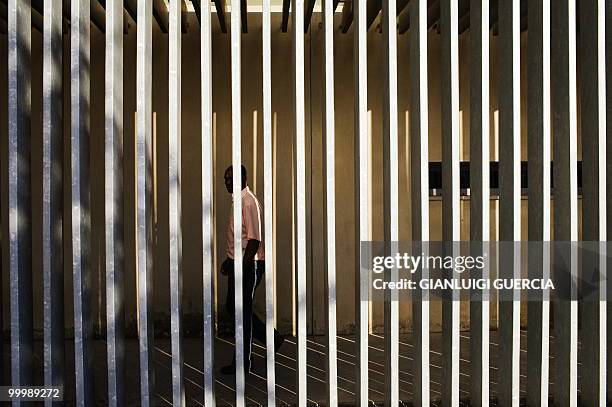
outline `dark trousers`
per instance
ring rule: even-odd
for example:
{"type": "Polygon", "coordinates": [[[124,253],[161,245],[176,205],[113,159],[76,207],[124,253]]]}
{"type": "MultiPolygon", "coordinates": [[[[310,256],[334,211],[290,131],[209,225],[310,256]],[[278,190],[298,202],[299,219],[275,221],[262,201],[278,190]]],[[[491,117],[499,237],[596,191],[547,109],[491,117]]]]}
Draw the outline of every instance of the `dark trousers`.
{"type": "MultiPolygon", "coordinates": [[[[243,265],[243,286],[243,337],[245,369],[247,372],[251,364],[251,346],[253,337],[265,346],[266,342],[266,328],[265,324],[253,311],[253,301],[256,289],[261,281],[265,271],[265,261],[257,261],[250,265],[243,265]]],[[[231,315],[235,315],[235,284],[233,266],[228,274],[228,287],[226,301],[226,309],[231,315]]],[[[275,343],[280,336],[279,332],[275,328],[274,335],[275,343]]]]}

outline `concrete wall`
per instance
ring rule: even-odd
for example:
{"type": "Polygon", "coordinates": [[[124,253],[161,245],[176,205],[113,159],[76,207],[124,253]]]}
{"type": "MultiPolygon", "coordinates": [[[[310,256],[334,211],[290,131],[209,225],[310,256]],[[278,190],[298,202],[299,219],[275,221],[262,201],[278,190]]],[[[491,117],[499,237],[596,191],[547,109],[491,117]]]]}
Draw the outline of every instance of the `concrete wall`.
{"type": "MultiPolygon", "coordinates": [[[[291,35],[280,31],[280,15],[274,15],[272,33],[272,89],[275,213],[265,215],[274,217],[277,325],[285,332],[291,332],[293,327],[294,235],[294,164],[291,35]]],[[[186,334],[197,334],[201,329],[202,279],[201,234],[201,174],[200,61],[198,23],[191,13],[189,33],[183,36],[182,87],[182,208],[184,304],[186,334]]],[[[336,211],[339,332],[350,332],[354,325],[354,168],[352,30],[347,35],[336,31],[335,46],[336,138],[336,211]]],[[[325,243],[323,191],[322,88],[322,33],[319,14],[315,14],[306,41],[306,85],[308,265],[308,309],[309,331],[323,333],[325,243]]],[[[155,115],[157,169],[155,275],[154,299],[157,334],[169,334],[168,213],[168,39],[154,23],[153,50],[153,108],[155,115]]],[[[92,26],[91,57],[91,81],[92,271],[94,320],[98,331],[104,327],[104,253],[103,240],[104,34],[92,26]]],[[[216,267],[225,259],[225,229],[231,202],[221,178],[231,158],[230,36],[220,33],[217,20],[213,17],[213,125],[215,149],[215,178],[216,267]]],[[[261,33],[261,16],[252,13],[249,17],[249,33],[242,36],[242,152],[252,190],[263,201],[263,175],[261,33]]],[[[125,42],[124,65],[124,94],[125,294],[128,331],[135,334],[136,312],[134,169],[134,143],[136,28],[132,21],[125,42]]],[[[34,322],[37,331],[42,330],[41,221],[41,123],[42,39],[40,33],[32,31],[32,154],[34,322]]],[[[374,28],[368,33],[368,108],[370,113],[372,174],[371,217],[360,221],[372,223],[372,240],[383,240],[382,203],[382,35],[374,28]]],[[[410,200],[408,148],[409,92],[409,36],[398,36],[398,90],[400,173],[400,239],[410,239],[410,200]]],[[[429,148],[431,161],[441,161],[440,75],[440,42],[438,33],[429,32],[429,148]]],[[[469,161],[469,32],[460,37],[460,92],[462,159],[469,161]]],[[[497,160],[497,79],[498,40],[491,38],[491,158],[497,160]]],[[[0,129],[2,136],[2,193],[6,195],[7,64],[0,64],[0,129]]],[[[65,35],[64,56],[64,77],[65,157],[69,150],[69,37],[65,35]]],[[[65,248],[66,325],[72,327],[72,283],[69,250],[65,248]]],[[[216,274],[217,313],[222,330],[228,320],[225,310],[226,278],[216,274]]],[[[430,206],[431,240],[441,240],[441,201],[432,199],[430,206]]],[[[469,200],[463,200],[461,207],[461,239],[469,239],[469,200]]],[[[410,330],[410,304],[401,304],[400,329],[410,330]]],[[[376,331],[382,327],[382,307],[373,305],[371,323],[376,331]]],[[[8,254],[4,244],[2,254],[4,294],[8,292],[8,254]]],[[[441,326],[441,304],[432,303],[432,330],[441,326]]],[[[522,80],[522,134],[526,136],[526,83],[522,80]]],[[[491,200],[491,237],[495,239],[498,202],[491,200]]],[[[66,241],[70,241],[70,209],[66,204],[64,226],[66,241]]],[[[7,36],[0,35],[0,61],[7,59],[7,36]]],[[[4,326],[8,326],[9,296],[2,297],[4,326]]],[[[264,288],[257,292],[257,310],[264,311],[264,288]]],[[[522,230],[526,239],[527,202],[523,199],[522,230]]],[[[6,237],[8,212],[2,207],[2,232],[6,237]]],[[[522,160],[527,159],[526,140],[523,136],[522,160]]],[[[526,37],[524,33],[521,54],[526,55],[526,37]]],[[[69,164],[66,160],[64,167],[67,187],[69,164]]],[[[526,75],[526,65],[523,61],[520,72],[526,75]]],[[[463,315],[468,316],[467,305],[461,308],[463,315]]],[[[68,186],[63,194],[67,202],[69,195],[68,186]]]]}

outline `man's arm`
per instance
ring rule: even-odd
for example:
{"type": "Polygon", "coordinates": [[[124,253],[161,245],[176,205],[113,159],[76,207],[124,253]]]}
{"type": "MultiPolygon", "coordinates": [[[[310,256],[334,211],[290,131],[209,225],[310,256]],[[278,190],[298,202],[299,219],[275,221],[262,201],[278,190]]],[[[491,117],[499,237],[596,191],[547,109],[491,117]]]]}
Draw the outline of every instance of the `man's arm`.
{"type": "Polygon", "coordinates": [[[260,242],[257,240],[253,239],[249,239],[246,246],[243,257],[243,264],[251,264],[254,262],[254,258],[257,253],[259,246],[260,242]]]}
{"type": "MultiPolygon", "coordinates": [[[[260,242],[258,240],[250,239],[247,243],[243,257],[243,265],[250,265],[254,262],[254,258],[258,250],[260,242]]],[[[230,272],[233,272],[234,260],[229,258],[226,258],[222,265],[220,270],[222,275],[226,275],[230,272]]]]}

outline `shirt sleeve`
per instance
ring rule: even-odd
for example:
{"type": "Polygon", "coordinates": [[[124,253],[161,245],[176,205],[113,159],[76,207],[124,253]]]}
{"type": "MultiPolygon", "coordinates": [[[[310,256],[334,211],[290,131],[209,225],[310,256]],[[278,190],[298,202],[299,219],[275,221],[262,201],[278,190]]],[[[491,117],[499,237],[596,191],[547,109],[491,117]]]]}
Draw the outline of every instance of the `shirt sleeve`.
{"type": "Polygon", "coordinates": [[[249,200],[247,204],[244,207],[243,212],[247,240],[253,240],[262,241],[261,234],[260,219],[260,215],[259,208],[255,200],[249,200]]]}

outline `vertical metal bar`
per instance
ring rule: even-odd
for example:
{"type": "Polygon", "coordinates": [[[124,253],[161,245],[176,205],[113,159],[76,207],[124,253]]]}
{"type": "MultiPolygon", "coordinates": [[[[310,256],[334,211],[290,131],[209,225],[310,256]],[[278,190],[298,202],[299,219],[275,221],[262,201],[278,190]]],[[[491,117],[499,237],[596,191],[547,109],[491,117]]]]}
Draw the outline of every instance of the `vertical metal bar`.
{"type": "MultiPolygon", "coordinates": [[[[488,242],[490,233],[490,188],[489,184],[490,160],[489,78],[489,0],[476,0],[470,2],[470,47],[471,51],[470,76],[470,187],[471,191],[470,206],[470,239],[474,242],[488,242]]],[[[488,407],[490,403],[489,398],[489,321],[490,305],[488,298],[470,302],[470,358],[471,362],[470,383],[470,399],[475,407],[488,407]]],[[[486,277],[486,270],[483,270],[483,278],[486,277]]]]}
{"type": "MultiPolygon", "coordinates": [[[[382,5],[382,20],[384,57],[383,66],[383,181],[384,233],[387,250],[392,250],[385,255],[393,255],[393,249],[399,239],[398,152],[397,80],[397,44],[396,21],[396,0],[383,0],[382,5]]],[[[399,313],[398,295],[396,291],[385,292],[384,313],[385,351],[385,406],[397,406],[399,402],[399,313]]],[[[392,268],[390,278],[391,282],[397,280],[398,268],[392,268]]]]}
{"type": "MultiPolygon", "coordinates": [[[[521,192],[520,182],[520,0],[512,0],[499,2],[500,51],[499,93],[504,96],[499,99],[500,119],[500,131],[499,135],[500,151],[506,152],[500,156],[500,241],[517,242],[521,240],[520,217],[521,192]]],[[[520,301],[513,300],[499,302],[500,328],[500,354],[499,401],[501,406],[519,406],[519,381],[520,371],[519,367],[520,345],[520,301]]],[[[518,274],[520,279],[519,267],[515,267],[519,262],[520,254],[520,250],[501,250],[500,255],[508,255],[500,257],[500,276],[512,278],[518,274]]]]}
{"type": "MultiPolygon", "coordinates": [[[[581,112],[582,145],[583,149],[583,241],[606,241],[606,120],[605,79],[606,72],[605,61],[605,0],[585,0],[580,3],[580,22],[581,112]]],[[[582,301],[582,370],[581,403],[591,406],[606,406],[606,302],[593,299],[582,301]]],[[[606,275],[605,262],[595,265],[602,275],[606,275]]],[[[605,280],[595,283],[598,291],[605,292],[605,280]]]]}
{"type": "MultiPolygon", "coordinates": [[[[32,385],[33,376],[32,343],[33,339],[32,276],[31,256],[32,250],[31,223],[31,181],[30,170],[31,108],[31,9],[29,0],[8,0],[8,119],[9,123],[8,136],[8,178],[9,252],[10,306],[11,348],[11,385],[16,386],[32,385]]],[[[18,401],[13,405],[21,405],[18,401]]]]}
{"type": "Polygon", "coordinates": [[[276,406],[276,379],[274,371],[274,269],[275,262],[274,241],[274,193],[273,189],[274,181],[272,133],[272,43],[270,33],[271,22],[270,13],[270,0],[263,0],[262,9],[262,32],[263,52],[262,56],[263,88],[263,115],[264,161],[264,211],[265,231],[264,242],[267,242],[266,247],[266,304],[266,363],[268,399],[268,407],[276,406]]]}
{"type": "MultiPolygon", "coordinates": [[[[550,252],[549,248],[551,221],[551,161],[550,52],[550,0],[537,0],[528,3],[528,14],[530,34],[528,45],[528,133],[528,171],[529,175],[528,224],[529,241],[542,243],[542,247],[531,247],[529,253],[529,278],[550,278],[550,252]]],[[[548,296],[543,296],[540,301],[528,302],[527,357],[527,397],[529,405],[548,406],[549,368],[550,303],[548,296]]]]}
{"type": "Polygon", "coordinates": [[[214,300],[214,244],[213,237],[214,233],[213,206],[214,181],[213,158],[212,93],[212,66],[211,9],[209,1],[201,1],[200,31],[201,49],[201,80],[202,148],[202,238],[203,248],[202,252],[203,268],[203,301],[204,373],[204,404],[208,406],[215,406],[214,371],[214,300]]]}
{"type": "Polygon", "coordinates": [[[92,340],[93,328],[91,314],[91,273],[90,254],[91,248],[90,225],[89,148],[90,126],[90,0],[73,0],[71,4],[71,169],[72,244],[72,257],[74,296],[76,399],[77,406],[91,405],[93,401],[93,367],[92,340]]]}
{"type": "MultiPolygon", "coordinates": [[[[576,7],[575,0],[555,1],[555,7],[551,8],[551,69],[552,123],[554,134],[553,145],[554,221],[554,239],[558,241],[577,241],[577,94],[576,71],[576,7]]],[[[559,301],[554,306],[555,363],[554,392],[555,406],[577,406],[577,330],[578,326],[577,313],[577,301],[573,300],[559,301]]],[[[570,279],[577,278],[576,252],[570,252],[570,279]]]]}
{"type": "Polygon", "coordinates": [[[181,230],[181,108],[181,4],[183,0],[170,0],[169,5],[169,227],[170,261],[171,335],[172,359],[172,374],[173,406],[185,406],[185,395],[183,375],[182,312],[182,283],[181,260],[182,253],[181,230]]]}
{"type": "MultiPolygon", "coordinates": [[[[6,273],[5,266],[5,260],[9,259],[8,252],[8,246],[7,241],[8,233],[5,232],[5,227],[4,219],[8,206],[6,201],[8,189],[8,174],[4,171],[7,167],[9,157],[4,155],[4,150],[0,150],[1,157],[7,162],[0,161],[0,268],[3,274],[6,273]]],[[[0,328],[0,342],[4,343],[4,299],[5,293],[0,288],[0,328]]],[[[0,362],[4,367],[4,363],[7,353],[2,346],[0,349],[0,362]]],[[[0,384],[5,385],[6,377],[4,373],[4,368],[0,373],[0,384]]],[[[4,25],[0,28],[4,29],[5,35],[8,31],[8,15],[7,20],[4,25]]],[[[7,144],[0,144],[0,149],[8,148],[8,137],[6,137],[7,144]]],[[[4,96],[8,104],[8,91],[4,96]]],[[[10,348],[8,353],[10,354],[10,348]]],[[[9,298],[10,300],[10,291],[9,298]]]]}
{"type": "Polygon", "coordinates": [[[232,118],[232,156],[233,178],[233,205],[234,239],[235,307],[235,333],[236,381],[236,406],[241,407],[245,406],[245,372],[249,367],[250,362],[244,359],[244,350],[243,291],[242,224],[241,143],[241,5],[241,0],[231,0],[231,96],[232,118]]]}
{"type": "Polygon", "coordinates": [[[105,109],[105,242],[106,264],[106,296],[108,387],[108,402],[110,406],[120,406],[124,404],[125,358],[124,333],[125,314],[124,305],[123,238],[123,193],[122,189],[123,135],[123,3],[109,0],[106,5],[106,30],[105,109]]]}
{"type": "Polygon", "coordinates": [[[295,0],[291,3],[292,11],[292,25],[294,84],[295,110],[295,124],[296,212],[297,267],[295,271],[295,279],[297,299],[296,309],[297,313],[296,323],[297,329],[297,372],[296,376],[297,384],[297,401],[298,407],[305,407],[307,402],[307,346],[306,277],[307,273],[306,264],[306,188],[305,183],[306,179],[305,168],[306,159],[305,152],[305,123],[304,56],[304,0],[295,0]]]}
{"type": "MultiPolygon", "coordinates": [[[[606,42],[605,46],[606,62],[606,135],[612,135],[612,1],[606,1],[606,13],[605,20],[606,42]]],[[[607,199],[606,203],[607,229],[607,240],[612,234],[612,222],[608,221],[612,218],[612,177],[607,176],[606,181],[606,189],[607,199]]],[[[607,158],[612,156],[612,137],[606,139],[607,158]]],[[[608,394],[612,395],[612,375],[608,374],[606,386],[608,394]]],[[[608,356],[606,360],[608,373],[612,371],[612,357],[608,356]]],[[[607,174],[612,174],[612,160],[606,160],[607,174]]],[[[608,301],[606,307],[607,315],[612,315],[612,301],[608,301]]],[[[608,349],[612,348],[612,335],[607,334],[606,340],[608,349]]],[[[612,328],[611,320],[607,317],[606,323],[609,333],[612,328]]],[[[612,288],[609,284],[607,290],[608,294],[612,288]]],[[[606,297],[607,301],[610,298],[606,297]]]]}
{"type": "MultiPolygon", "coordinates": [[[[63,195],[62,184],[63,146],[63,132],[62,109],[63,105],[62,76],[63,65],[62,61],[63,47],[62,31],[63,7],[61,0],[44,2],[43,37],[43,101],[42,166],[43,182],[42,241],[44,324],[44,386],[65,386],[64,315],[63,236],[62,231],[63,195]]],[[[52,406],[51,400],[46,400],[45,405],[52,406]]]]}
{"type": "MultiPolygon", "coordinates": [[[[460,140],[459,129],[459,80],[458,7],[458,2],[454,0],[443,0],[440,5],[440,19],[442,48],[441,58],[442,62],[441,71],[441,79],[446,85],[442,87],[442,145],[443,237],[445,249],[451,249],[450,255],[460,255],[452,243],[460,240],[459,161],[459,144],[460,140]]],[[[453,293],[451,298],[444,301],[443,306],[442,324],[443,340],[443,378],[442,397],[444,405],[453,406],[459,404],[459,398],[460,304],[458,296],[453,293]]]]}
{"type": "MultiPolygon", "coordinates": [[[[425,242],[429,240],[429,192],[428,169],[428,96],[427,57],[427,0],[416,0],[411,2],[411,10],[410,17],[411,21],[410,50],[411,70],[410,74],[411,110],[411,175],[413,201],[412,206],[412,240],[425,242]]],[[[429,304],[427,292],[415,295],[413,302],[413,332],[415,344],[414,349],[414,405],[419,406],[429,406],[430,402],[429,341],[429,304]]],[[[422,268],[420,278],[427,278],[427,271],[422,268]]]]}
{"type": "Polygon", "coordinates": [[[138,0],[137,47],[137,91],[136,178],[137,190],[136,194],[137,204],[137,263],[138,285],[139,339],[140,371],[140,382],[141,406],[148,407],[154,403],[154,381],[153,350],[154,346],[153,337],[154,330],[152,313],[153,277],[153,170],[152,85],[152,0],[138,0]]]}
{"type": "Polygon", "coordinates": [[[267,259],[265,263],[266,333],[267,395],[269,407],[275,406],[275,357],[274,336],[274,286],[275,260],[273,227],[273,187],[274,183],[273,160],[272,119],[271,96],[271,4],[271,0],[263,0],[262,7],[262,52],[263,116],[264,174],[264,227],[264,238],[265,252],[267,259]]]}
{"type": "Polygon", "coordinates": [[[361,270],[361,261],[362,247],[361,243],[370,240],[369,222],[365,221],[369,216],[369,189],[368,180],[370,169],[370,150],[368,134],[367,97],[367,2],[363,0],[353,0],[354,27],[353,36],[353,43],[355,104],[354,108],[355,190],[355,258],[355,315],[356,347],[357,357],[356,361],[355,398],[355,405],[366,407],[368,403],[368,367],[369,303],[368,305],[369,289],[368,272],[361,270]]]}
{"type": "Polygon", "coordinates": [[[325,144],[325,170],[326,225],[327,237],[326,259],[327,299],[326,303],[327,347],[327,406],[336,407],[338,403],[337,389],[338,383],[337,360],[336,294],[336,265],[335,210],[335,117],[334,112],[335,108],[334,89],[334,0],[322,0],[323,14],[324,46],[324,94],[323,107],[324,117],[323,132],[325,144]]]}

